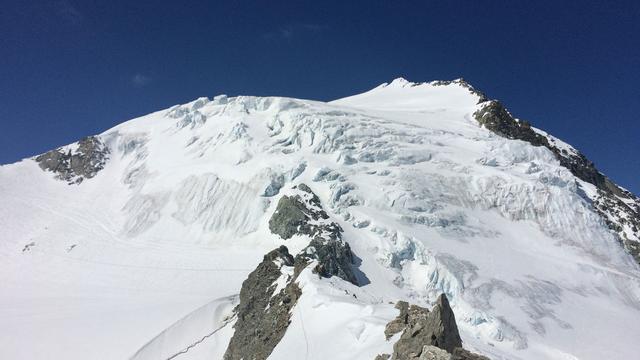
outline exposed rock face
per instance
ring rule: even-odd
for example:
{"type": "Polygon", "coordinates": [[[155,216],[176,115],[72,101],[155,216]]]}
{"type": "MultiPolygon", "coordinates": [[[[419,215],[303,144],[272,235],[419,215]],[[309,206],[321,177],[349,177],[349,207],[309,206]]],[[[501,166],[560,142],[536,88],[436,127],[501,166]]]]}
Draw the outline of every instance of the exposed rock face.
{"type": "Polygon", "coordinates": [[[322,208],[319,198],[314,194],[308,186],[304,184],[299,184],[296,189],[301,190],[298,195],[290,196],[283,196],[279,201],[275,212],[269,222],[269,227],[272,232],[279,235],[284,239],[290,239],[293,235],[300,234],[312,236],[323,235],[331,237],[335,237],[343,230],[334,222],[320,221],[330,218],[322,208]]]}
{"type": "Polygon", "coordinates": [[[499,101],[491,100],[483,103],[480,109],[474,113],[475,119],[483,126],[489,130],[505,138],[525,141],[535,146],[544,146],[554,153],[561,165],[571,171],[574,176],[597,187],[600,193],[594,203],[594,208],[608,225],[618,236],[625,249],[640,263],[640,211],[640,199],[628,191],[622,189],[601,173],[597,169],[592,162],[579,152],[570,152],[555,145],[545,136],[533,130],[528,122],[516,120],[499,101]]]}
{"type": "Polygon", "coordinates": [[[535,132],[527,122],[515,120],[502,104],[498,101],[493,100],[485,103],[482,108],[474,113],[474,116],[479,123],[489,130],[501,136],[511,139],[516,139],[526,141],[535,146],[549,146],[547,138],[535,132]]]}
{"type": "MultiPolygon", "coordinates": [[[[404,301],[399,301],[395,306],[396,309],[400,310],[400,314],[393,320],[386,325],[385,330],[385,336],[388,341],[393,335],[394,335],[403,331],[406,327],[409,321],[409,313],[408,315],[409,306],[408,302],[404,301]]],[[[427,310],[419,307],[417,307],[417,311],[421,312],[423,310],[428,312],[427,310]]]]}
{"type": "Polygon", "coordinates": [[[298,194],[291,196],[283,196],[280,200],[274,213],[269,222],[270,230],[284,239],[288,239],[297,234],[310,236],[312,239],[309,244],[296,258],[304,261],[317,260],[318,264],[314,270],[321,276],[325,277],[336,276],[357,285],[358,283],[352,267],[354,256],[348,244],[342,240],[342,228],[336,223],[329,220],[329,216],[322,208],[320,200],[306,184],[300,184],[295,188],[300,190],[298,194]]]}
{"type": "Polygon", "coordinates": [[[263,260],[243,283],[240,294],[240,303],[235,310],[237,321],[234,326],[235,330],[224,356],[224,360],[262,360],[268,357],[284,335],[290,322],[291,312],[301,294],[301,290],[295,282],[298,272],[293,270],[297,265],[285,246],[281,246],[265,255],[263,260]],[[281,277],[285,277],[283,283],[287,284],[278,288],[278,281],[281,277]]]}
{"type": "Polygon", "coordinates": [[[613,195],[599,189],[598,196],[593,203],[594,208],[604,220],[608,227],[619,235],[620,240],[627,251],[640,263],[640,242],[637,240],[640,239],[640,199],[636,198],[630,193],[626,199],[622,197],[613,195]]]}
{"type": "Polygon", "coordinates": [[[442,348],[450,352],[457,347],[462,347],[462,342],[457,327],[455,317],[447,298],[444,294],[441,294],[431,312],[428,318],[431,321],[425,325],[425,328],[432,328],[431,340],[433,340],[432,345],[442,348]]]}
{"type": "Polygon", "coordinates": [[[234,326],[235,330],[224,357],[225,360],[259,360],[267,358],[284,335],[289,324],[292,310],[302,292],[295,281],[300,272],[313,260],[318,261],[314,271],[324,277],[337,276],[356,285],[357,281],[352,269],[353,255],[348,244],[341,239],[342,230],[338,224],[329,220],[328,214],[323,210],[319,199],[308,186],[301,184],[296,187],[298,193],[291,196],[283,196],[278,203],[277,208],[269,222],[270,230],[284,239],[289,239],[295,235],[306,235],[312,238],[308,246],[294,258],[284,246],[270,252],[243,283],[240,295],[240,303],[236,309],[238,320],[234,326]]]}
{"type": "Polygon", "coordinates": [[[342,230],[337,223],[329,221],[329,216],[322,208],[319,198],[303,183],[296,187],[298,194],[281,198],[269,223],[270,230],[286,240],[297,234],[312,237],[309,245],[294,258],[284,246],[269,252],[258,266],[243,283],[240,295],[240,303],[235,311],[238,319],[234,327],[235,331],[224,356],[224,360],[259,360],[267,358],[284,335],[290,321],[291,312],[302,292],[295,281],[300,272],[313,260],[318,261],[314,271],[324,277],[337,276],[358,285],[352,267],[353,255],[348,244],[341,239],[342,230]]]}
{"type": "MultiPolygon", "coordinates": [[[[386,340],[401,332],[400,337],[393,347],[393,353],[390,357],[391,360],[440,360],[459,359],[479,360],[485,358],[462,349],[462,342],[459,334],[454,315],[446,296],[441,294],[431,312],[424,308],[416,305],[410,305],[404,301],[399,301],[395,306],[401,311],[397,318],[388,323],[385,329],[386,340]]],[[[378,356],[381,360],[388,354],[383,354],[378,356]]]]}
{"type": "Polygon", "coordinates": [[[489,360],[489,358],[468,351],[462,348],[455,348],[452,355],[450,360],[489,360]]]}
{"type": "Polygon", "coordinates": [[[77,144],[77,149],[73,150],[64,151],[60,148],[49,151],[36,157],[35,159],[43,170],[54,172],[58,179],[66,181],[70,184],[79,184],[85,179],[94,177],[99,171],[103,169],[108,159],[109,149],[103,144],[101,140],[94,136],[90,136],[80,140],[77,144]]]}
{"type": "Polygon", "coordinates": [[[430,345],[425,345],[422,349],[421,356],[420,354],[419,360],[451,360],[451,354],[444,350],[434,346],[430,345]]]}
{"type": "Polygon", "coordinates": [[[354,274],[352,269],[352,265],[354,261],[352,252],[348,244],[340,239],[323,239],[316,236],[301,253],[296,256],[296,259],[303,258],[309,260],[317,260],[319,265],[313,270],[321,276],[326,277],[336,276],[352,283],[358,285],[357,279],[354,274]]]}
{"type": "Polygon", "coordinates": [[[431,312],[424,308],[414,305],[409,306],[404,316],[405,327],[399,340],[395,343],[392,358],[394,360],[414,359],[419,357],[422,351],[424,345],[432,345],[451,352],[457,347],[461,347],[462,343],[458,331],[453,312],[445,295],[443,293],[438,299],[431,312]]]}

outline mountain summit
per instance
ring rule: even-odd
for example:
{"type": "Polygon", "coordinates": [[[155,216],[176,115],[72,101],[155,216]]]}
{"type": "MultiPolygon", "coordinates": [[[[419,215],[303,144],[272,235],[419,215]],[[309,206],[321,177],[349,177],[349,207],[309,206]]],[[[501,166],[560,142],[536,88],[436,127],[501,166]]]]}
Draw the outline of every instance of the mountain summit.
{"type": "Polygon", "coordinates": [[[2,321],[0,357],[10,359],[485,359],[630,359],[636,357],[640,320],[640,199],[598,171],[595,165],[573,147],[511,114],[503,104],[489,98],[462,79],[416,83],[399,78],[364,93],[326,103],[281,97],[219,96],[197,100],[134,119],[101,133],[0,169],[0,312],[2,321]]]}

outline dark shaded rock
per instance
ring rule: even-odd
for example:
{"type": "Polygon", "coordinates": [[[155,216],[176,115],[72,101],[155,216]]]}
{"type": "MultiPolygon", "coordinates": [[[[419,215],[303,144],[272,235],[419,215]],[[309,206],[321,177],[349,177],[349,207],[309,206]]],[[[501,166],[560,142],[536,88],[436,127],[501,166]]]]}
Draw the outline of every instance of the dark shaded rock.
{"type": "Polygon", "coordinates": [[[375,360],[388,360],[390,357],[390,355],[388,354],[380,354],[376,356],[375,360]]]}
{"type": "Polygon", "coordinates": [[[324,277],[337,276],[356,285],[358,282],[353,270],[354,256],[348,244],[342,240],[342,228],[336,223],[329,220],[329,216],[322,208],[320,200],[306,184],[300,184],[296,188],[300,193],[290,196],[283,196],[279,201],[276,209],[269,222],[270,230],[284,239],[288,239],[295,235],[306,235],[312,238],[309,244],[301,253],[296,256],[296,260],[303,261],[307,263],[316,259],[318,263],[314,271],[324,277]]]}
{"type": "Polygon", "coordinates": [[[282,276],[281,268],[295,266],[295,261],[284,245],[265,255],[262,261],[243,283],[240,293],[240,302],[235,310],[237,320],[234,326],[235,330],[224,356],[224,360],[236,360],[245,359],[262,360],[268,357],[284,335],[290,323],[291,311],[301,294],[301,290],[295,282],[295,275],[287,280],[287,285],[275,294],[277,287],[276,280],[282,276]]]}
{"type": "Polygon", "coordinates": [[[477,111],[473,114],[477,121],[487,129],[503,137],[511,139],[516,139],[526,141],[535,146],[549,146],[547,138],[535,132],[527,122],[515,120],[502,104],[499,101],[494,100],[484,103],[482,108],[477,111]]]}
{"type": "Polygon", "coordinates": [[[441,294],[439,297],[428,318],[430,320],[426,328],[430,328],[432,333],[431,340],[433,340],[431,344],[451,352],[457,347],[462,347],[462,342],[458,330],[454,314],[445,295],[441,294]]]}
{"type": "Polygon", "coordinates": [[[99,171],[103,169],[108,159],[109,150],[96,136],[90,136],[79,141],[76,150],[64,152],[61,148],[49,151],[34,158],[38,163],[41,169],[55,173],[57,178],[66,181],[70,184],[79,184],[85,179],[94,177],[99,171]]]}
{"type": "Polygon", "coordinates": [[[490,360],[489,358],[484,356],[473,353],[460,347],[455,349],[454,350],[452,354],[451,359],[452,360],[490,360]]]}
{"type": "Polygon", "coordinates": [[[359,285],[352,268],[354,261],[354,257],[348,244],[340,239],[330,239],[326,240],[320,237],[315,237],[309,244],[296,258],[303,258],[309,260],[316,260],[319,262],[313,271],[323,277],[327,277],[336,276],[350,282],[355,285],[359,285]]]}
{"type": "Polygon", "coordinates": [[[395,320],[391,321],[385,330],[385,334],[388,338],[401,331],[403,331],[398,341],[394,345],[391,360],[400,360],[419,359],[425,345],[431,345],[452,353],[455,348],[463,346],[458,330],[453,312],[445,295],[441,294],[431,312],[421,306],[409,305],[405,302],[399,302],[396,306],[401,312],[395,320]]]}
{"type": "Polygon", "coordinates": [[[308,235],[312,237],[319,235],[323,232],[327,232],[329,236],[333,236],[341,231],[340,227],[336,223],[330,222],[318,222],[318,220],[325,220],[329,218],[327,214],[322,208],[319,198],[313,193],[309,187],[304,184],[300,184],[297,188],[302,191],[299,194],[291,196],[281,196],[274,213],[269,221],[269,227],[272,233],[280,235],[284,239],[289,239],[294,235],[299,234],[308,235]]]}

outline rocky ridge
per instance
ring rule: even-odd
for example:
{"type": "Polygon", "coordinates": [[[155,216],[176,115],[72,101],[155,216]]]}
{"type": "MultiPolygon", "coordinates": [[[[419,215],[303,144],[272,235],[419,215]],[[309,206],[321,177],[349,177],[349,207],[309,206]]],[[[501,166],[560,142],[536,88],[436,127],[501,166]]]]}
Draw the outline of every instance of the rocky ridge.
{"type": "Polygon", "coordinates": [[[431,311],[419,306],[400,301],[395,306],[400,312],[397,318],[388,323],[385,329],[385,336],[388,341],[397,334],[402,333],[394,345],[392,354],[381,354],[375,360],[399,360],[454,359],[481,360],[487,358],[474,354],[463,349],[454,314],[445,295],[441,293],[431,311]]]}
{"type": "Polygon", "coordinates": [[[35,160],[39,165],[41,169],[55,173],[57,178],[72,184],[79,184],[84,180],[94,177],[99,171],[103,169],[108,159],[109,149],[97,136],[90,136],[84,138],[78,142],[76,148],[58,148],[47,152],[36,157],[35,160]]]}
{"type": "Polygon", "coordinates": [[[298,194],[290,196],[286,195],[281,197],[276,209],[269,222],[270,230],[285,239],[289,239],[295,235],[305,235],[312,238],[308,245],[294,258],[284,245],[266,254],[262,261],[243,283],[240,293],[240,302],[234,312],[238,318],[234,326],[235,330],[224,356],[224,360],[235,360],[246,359],[259,360],[266,359],[285,334],[290,322],[291,312],[302,292],[296,281],[301,271],[313,261],[318,261],[313,271],[323,277],[336,276],[357,285],[358,283],[352,269],[353,255],[348,244],[341,239],[342,230],[337,223],[329,221],[329,215],[323,210],[319,199],[306,184],[301,184],[294,187],[298,194]]]}
{"type": "Polygon", "coordinates": [[[301,291],[295,281],[300,269],[305,265],[295,261],[285,246],[281,246],[265,255],[262,261],[243,283],[240,293],[240,302],[234,311],[237,317],[234,327],[235,331],[224,355],[224,360],[238,360],[245,359],[262,360],[267,358],[284,335],[290,322],[291,310],[301,295],[301,291]]]}
{"type": "Polygon", "coordinates": [[[330,221],[329,216],[323,209],[319,199],[306,184],[300,184],[293,188],[297,190],[295,195],[285,195],[280,198],[275,211],[269,222],[269,227],[271,231],[286,240],[295,235],[303,235],[311,238],[310,244],[295,258],[305,259],[309,261],[316,260],[319,261],[314,270],[320,275],[326,277],[337,276],[356,285],[358,282],[352,268],[354,261],[354,256],[348,244],[342,238],[342,229],[337,223],[330,221]]]}
{"type": "Polygon", "coordinates": [[[543,146],[550,150],[563,167],[567,168],[571,173],[579,179],[595,186],[598,192],[596,197],[590,199],[593,203],[593,207],[610,229],[614,232],[625,249],[640,263],[640,199],[630,192],[618,186],[597,170],[593,162],[577,150],[564,148],[555,144],[555,138],[543,134],[535,129],[526,121],[516,119],[498,100],[487,100],[480,103],[480,108],[473,115],[480,125],[500,136],[510,139],[526,141],[534,146],[543,146]]]}

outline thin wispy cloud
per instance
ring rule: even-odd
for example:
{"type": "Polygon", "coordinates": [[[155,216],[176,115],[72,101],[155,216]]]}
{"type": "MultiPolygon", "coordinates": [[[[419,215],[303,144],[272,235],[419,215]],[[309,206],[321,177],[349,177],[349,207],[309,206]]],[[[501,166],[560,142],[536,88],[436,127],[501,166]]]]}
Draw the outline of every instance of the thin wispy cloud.
{"type": "Polygon", "coordinates": [[[302,37],[312,34],[317,34],[326,31],[329,27],[325,25],[316,24],[304,23],[302,24],[292,24],[283,26],[273,31],[267,32],[262,35],[263,39],[268,40],[285,40],[289,41],[295,38],[302,37]]]}
{"type": "Polygon", "coordinates": [[[151,77],[144,75],[140,73],[137,73],[131,77],[131,83],[134,87],[141,88],[147,85],[152,81],[151,77]]]}
{"type": "Polygon", "coordinates": [[[76,7],[67,0],[62,0],[55,3],[56,12],[58,16],[67,22],[73,25],[78,25],[83,22],[84,16],[76,7]]]}

